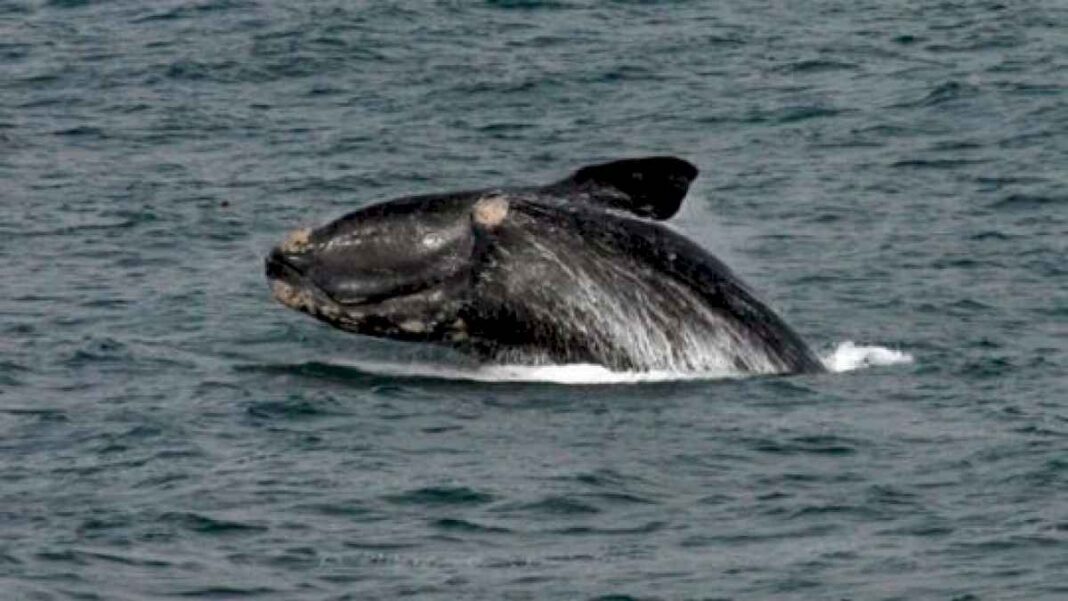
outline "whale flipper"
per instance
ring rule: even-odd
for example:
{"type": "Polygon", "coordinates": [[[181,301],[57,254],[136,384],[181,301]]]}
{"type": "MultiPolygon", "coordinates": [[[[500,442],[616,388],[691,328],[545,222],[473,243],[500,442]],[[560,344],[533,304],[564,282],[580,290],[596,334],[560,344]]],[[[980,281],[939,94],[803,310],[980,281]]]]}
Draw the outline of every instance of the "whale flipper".
{"type": "Polygon", "coordinates": [[[685,160],[668,156],[625,159],[582,167],[566,179],[543,188],[542,192],[561,196],[599,206],[623,210],[639,216],[660,220],[669,219],[678,211],[691,183],[698,174],[698,168],[685,160]]]}

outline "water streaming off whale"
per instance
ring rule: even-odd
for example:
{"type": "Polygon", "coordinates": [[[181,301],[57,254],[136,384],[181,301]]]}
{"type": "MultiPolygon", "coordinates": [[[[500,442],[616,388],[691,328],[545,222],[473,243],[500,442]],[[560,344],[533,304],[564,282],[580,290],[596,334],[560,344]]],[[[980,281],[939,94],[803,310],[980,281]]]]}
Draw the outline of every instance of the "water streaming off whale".
{"type": "MultiPolygon", "coordinates": [[[[577,261],[575,253],[533,233],[525,235],[524,243],[546,264],[545,270],[523,277],[542,278],[555,284],[536,287],[537,300],[533,306],[546,312],[532,318],[553,323],[573,336],[583,338],[606,348],[621,348],[647,370],[678,373],[696,372],[708,374],[773,373],[780,368],[769,359],[767,352],[747,339],[737,325],[714,311],[690,289],[647,267],[604,252],[590,251],[577,261]]],[[[542,364],[548,362],[540,356],[506,354],[497,358],[501,363],[542,364]]],[[[572,246],[581,244],[582,240],[567,240],[572,246]]],[[[518,286],[526,283],[508,282],[506,286],[518,286]]],[[[519,277],[513,269],[508,276],[519,277]]]]}
{"type": "MultiPolygon", "coordinates": [[[[744,377],[748,375],[736,370],[726,369],[683,370],[672,369],[641,371],[614,371],[595,364],[534,364],[530,363],[469,366],[453,365],[443,361],[389,361],[378,359],[357,360],[339,357],[332,360],[329,364],[363,373],[404,378],[415,378],[500,383],[548,383],[578,385],[635,384],[654,382],[680,382],[744,377]]],[[[841,373],[873,367],[913,363],[913,356],[903,351],[874,345],[857,345],[850,341],[844,341],[823,357],[824,362],[833,373],[841,373]]]]}

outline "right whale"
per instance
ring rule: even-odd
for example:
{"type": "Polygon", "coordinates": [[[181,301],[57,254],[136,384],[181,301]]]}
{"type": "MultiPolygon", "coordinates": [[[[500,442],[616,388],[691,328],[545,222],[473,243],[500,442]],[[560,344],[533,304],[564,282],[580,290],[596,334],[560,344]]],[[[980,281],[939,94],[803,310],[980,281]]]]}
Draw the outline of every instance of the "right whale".
{"type": "Polygon", "coordinates": [[[696,244],[661,223],[675,214],[699,170],[689,162],[671,156],[621,160],[584,167],[562,181],[539,187],[500,188],[399,198],[360,209],[314,230],[298,230],[266,257],[266,272],[275,297],[284,304],[346,331],[392,339],[444,344],[488,361],[525,364],[596,363],[614,370],[658,370],[755,374],[826,371],[822,362],[803,340],[722,262],[696,244]]]}

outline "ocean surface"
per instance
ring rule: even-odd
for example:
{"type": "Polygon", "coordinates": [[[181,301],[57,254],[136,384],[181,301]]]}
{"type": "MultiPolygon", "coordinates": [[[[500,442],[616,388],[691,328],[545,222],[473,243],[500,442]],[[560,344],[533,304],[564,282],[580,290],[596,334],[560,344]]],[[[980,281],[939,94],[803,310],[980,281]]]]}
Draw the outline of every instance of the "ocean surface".
{"type": "Polygon", "coordinates": [[[0,0],[0,600],[705,599],[1027,601],[1068,599],[1068,5],[1062,1],[595,2],[586,0],[465,2],[0,0]],[[677,154],[702,168],[676,226],[727,262],[836,369],[823,375],[713,379],[675,374],[615,374],[594,366],[469,366],[437,350],[342,334],[272,302],[263,275],[263,255],[290,231],[387,198],[420,192],[554,181],[586,163],[645,154],[677,154]]]}

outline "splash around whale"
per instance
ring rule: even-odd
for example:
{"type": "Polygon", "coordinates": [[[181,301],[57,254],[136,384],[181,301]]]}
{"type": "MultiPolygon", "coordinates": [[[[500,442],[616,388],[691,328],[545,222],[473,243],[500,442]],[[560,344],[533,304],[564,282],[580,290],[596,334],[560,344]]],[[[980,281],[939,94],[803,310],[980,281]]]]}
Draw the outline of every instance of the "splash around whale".
{"type": "Polygon", "coordinates": [[[717,258],[660,222],[674,216],[699,170],[687,161],[669,156],[621,160],[584,167],[559,182],[537,187],[499,188],[398,198],[358,210],[316,229],[295,231],[266,257],[266,271],[275,299],[344,331],[405,341],[444,344],[489,363],[517,365],[594,364],[616,371],[720,372],[758,374],[825,371],[824,364],[802,339],[717,258]]]}

